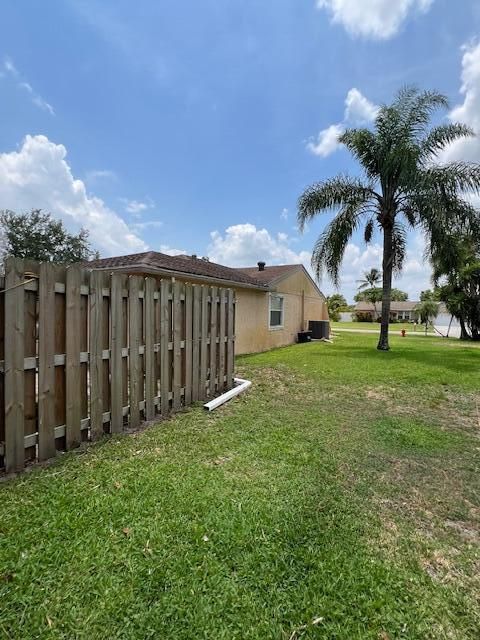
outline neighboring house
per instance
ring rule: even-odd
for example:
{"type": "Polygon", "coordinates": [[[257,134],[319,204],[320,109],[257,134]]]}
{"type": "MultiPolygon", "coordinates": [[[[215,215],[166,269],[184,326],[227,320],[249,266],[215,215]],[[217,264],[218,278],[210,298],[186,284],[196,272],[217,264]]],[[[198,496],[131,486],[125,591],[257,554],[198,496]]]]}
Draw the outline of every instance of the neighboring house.
{"type": "Polygon", "coordinates": [[[309,320],[328,320],[328,311],[325,298],[302,264],[267,267],[262,261],[256,267],[232,268],[217,264],[196,256],[179,255],[173,256],[151,251],[142,253],[95,260],[86,263],[89,268],[160,277],[173,277],[178,280],[198,284],[228,287],[235,290],[236,302],[235,350],[237,354],[257,352],[294,343],[298,332],[308,328],[309,320]]]}
{"type": "MultiPolygon", "coordinates": [[[[394,320],[403,321],[408,321],[413,322],[415,319],[415,308],[419,303],[419,301],[391,301],[390,318],[394,320]]],[[[381,301],[375,305],[369,302],[361,301],[356,304],[355,309],[355,313],[364,314],[370,314],[373,321],[377,320],[381,315],[381,301]]],[[[445,305],[443,303],[439,303],[439,315],[447,313],[445,305]]]]}

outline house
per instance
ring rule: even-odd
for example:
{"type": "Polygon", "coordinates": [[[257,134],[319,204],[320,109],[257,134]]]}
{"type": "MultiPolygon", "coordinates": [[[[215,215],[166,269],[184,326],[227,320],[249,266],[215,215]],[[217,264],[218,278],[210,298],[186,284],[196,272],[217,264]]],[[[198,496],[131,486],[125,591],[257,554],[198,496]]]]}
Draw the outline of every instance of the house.
{"type": "Polygon", "coordinates": [[[173,277],[178,280],[198,284],[228,287],[235,290],[236,301],[236,316],[235,325],[236,341],[235,350],[237,354],[259,352],[296,342],[298,332],[307,329],[310,320],[328,321],[328,311],[325,297],[304,267],[300,264],[275,266],[266,266],[264,262],[259,262],[256,267],[234,268],[221,265],[193,255],[172,256],[152,251],[141,253],[95,260],[88,262],[88,268],[158,277],[173,277]]]}
{"type": "MultiPolygon", "coordinates": [[[[391,301],[390,318],[392,320],[412,322],[415,320],[415,308],[419,303],[419,301],[391,301]]],[[[381,317],[381,301],[375,304],[370,302],[363,301],[356,303],[355,310],[355,314],[369,315],[372,321],[374,321],[381,317]]],[[[447,314],[445,305],[441,302],[439,305],[439,314],[447,314]]]]}

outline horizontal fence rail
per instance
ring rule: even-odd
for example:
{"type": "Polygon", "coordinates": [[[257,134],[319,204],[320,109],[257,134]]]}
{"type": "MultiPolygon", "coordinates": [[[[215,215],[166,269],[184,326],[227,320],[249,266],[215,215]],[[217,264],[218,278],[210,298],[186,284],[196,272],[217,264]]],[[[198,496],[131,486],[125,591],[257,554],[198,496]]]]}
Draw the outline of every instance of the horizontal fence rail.
{"type": "Polygon", "coordinates": [[[119,433],[125,428],[137,428],[142,421],[149,421],[233,388],[234,354],[235,299],[233,290],[141,276],[90,270],[77,265],[67,267],[13,258],[5,260],[5,277],[0,280],[0,465],[7,472],[21,471],[28,462],[52,458],[58,452],[75,448],[83,441],[97,438],[106,433],[119,433]]]}

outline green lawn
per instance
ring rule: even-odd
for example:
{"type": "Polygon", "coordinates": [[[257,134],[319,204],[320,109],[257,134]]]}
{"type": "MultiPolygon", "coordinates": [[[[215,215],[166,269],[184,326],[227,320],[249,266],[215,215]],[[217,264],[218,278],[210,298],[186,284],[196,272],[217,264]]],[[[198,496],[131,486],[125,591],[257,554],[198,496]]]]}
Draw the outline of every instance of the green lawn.
{"type": "MultiPolygon", "coordinates": [[[[380,324],[377,322],[332,322],[331,325],[333,329],[337,328],[344,329],[374,330],[379,332],[380,328],[380,324]]],[[[390,323],[390,332],[397,333],[404,329],[408,332],[424,334],[424,325],[418,325],[415,327],[413,323],[404,322],[390,323]]],[[[427,333],[434,333],[432,328],[430,326],[427,333]]]]}
{"type": "Polygon", "coordinates": [[[480,365],[480,349],[460,343],[432,338],[392,338],[392,352],[375,351],[376,336],[344,333],[333,344],[311,343],[238,359],[238,372],[254,381],[250,391],[209,415],[200,406],[134,435],[119,436],[63,457],[49,468],[38,469],[0,486],[0,637],[25,640],[36,638],[61,639],[308,639],[477,639],[480,626],[480,440],[476,403],[480,365]]]}

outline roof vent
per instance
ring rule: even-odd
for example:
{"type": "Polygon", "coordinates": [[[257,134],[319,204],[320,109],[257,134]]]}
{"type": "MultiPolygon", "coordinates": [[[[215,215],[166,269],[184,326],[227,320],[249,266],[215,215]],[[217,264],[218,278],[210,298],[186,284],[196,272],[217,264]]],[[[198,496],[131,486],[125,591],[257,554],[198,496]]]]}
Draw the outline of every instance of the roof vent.
{"type": "Polygon", "coordinates": [[[265,269],[266,263],[264,261],[260,261],[257,263],[258,267],[258,271],[264,271],[265,269]]]}
{"type": "Polygon", "coordinates": [[[191,257],[191,258],[195,260],[196,258],[197,260],[197,256],[196,254],[192,254],[191,257]]]}

